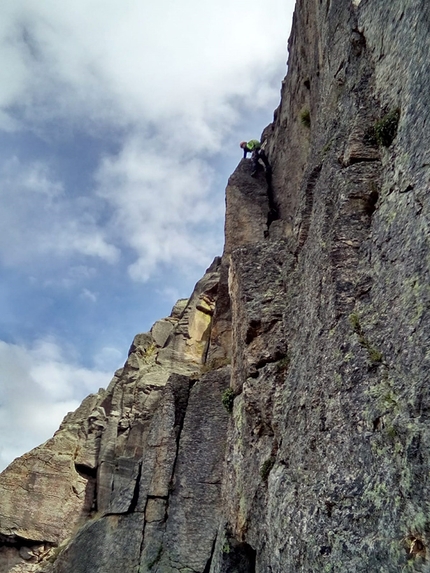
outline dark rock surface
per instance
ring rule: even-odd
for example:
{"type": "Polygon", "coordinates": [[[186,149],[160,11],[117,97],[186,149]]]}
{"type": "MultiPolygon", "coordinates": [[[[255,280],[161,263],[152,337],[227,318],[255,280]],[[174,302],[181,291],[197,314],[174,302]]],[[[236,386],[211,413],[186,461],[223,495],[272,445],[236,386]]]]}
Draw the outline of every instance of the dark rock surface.
{"type": "MultiPolygon", "coordinates": [[[[273,169],[273,193],[282,218],[270,226],[267,241],[232,249],[230,272],[233,334],[232,386],[237,394],[228,436],[227,464],[223,495],[228,530],[237,543],[246,543],[256,551],[256,572],[429,571],[430,523],[427,516],[430,458],[424,444],[430,439],[427,406],[429,375],[429,230],[428,226],[429,132],[426,128],[430,81],[428,58],[429,5],[421,2],[312,2],[298,1],[290,46],[289,73],[283,87],[283,97],[273,125],[265,132],[266,146],[273,169]],[[387,146],[378,144],[377,134],[394,110],[400,110],[397,131],[387,146]],[[310,125],[304,125],[300,117],[303,108],[309,111],[310,125]]],[[[223,571],[223,560],[215,555],[213,572],[223,571]]]]}
{"type": "Polygon", "coordinates": [[[227,414],[221,403],[221,394],[228,386],[230,374],[227,368],[206,374],[191,387],[188,377],[173,375],[167,384],[160,404],[155,413],[149,432],[146,449],[137,470],[129,464],[124,466],[123,460],[117,460],[118,470],[122,476],[121,487],[116,495],[114,487],[112,496],[117,502],[111,502],[108,513],[97,515],[82,529],[46,571],[54,573],[91,573],[98,571],[105,573],[116,573],[120,570],[148,572],[179,571],[203,571],[211,555],[221,517],[221,494],[222,464],[224,457],[227,414]],[[128,500],[131,493],[135,499],[128,500]]]}

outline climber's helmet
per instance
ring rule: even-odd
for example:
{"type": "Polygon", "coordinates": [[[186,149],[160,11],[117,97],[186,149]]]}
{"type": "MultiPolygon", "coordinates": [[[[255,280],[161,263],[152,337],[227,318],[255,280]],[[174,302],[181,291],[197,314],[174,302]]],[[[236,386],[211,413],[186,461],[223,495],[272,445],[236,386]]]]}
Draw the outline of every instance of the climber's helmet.
{"type": "Polygon", "coordinates": [[[246,141],[242,141],[240,144],[240,146],[243,150],[244,149],[247,147],[247,143],[246,141]]]}

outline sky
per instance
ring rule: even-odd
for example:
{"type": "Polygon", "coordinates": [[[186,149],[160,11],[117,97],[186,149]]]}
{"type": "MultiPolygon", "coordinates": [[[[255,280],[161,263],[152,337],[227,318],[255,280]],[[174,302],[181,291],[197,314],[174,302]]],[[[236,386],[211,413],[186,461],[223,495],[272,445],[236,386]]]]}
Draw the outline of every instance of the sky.
{"type": "Polygon", "coordinates": [[[241,158],[240,141],[259,137],[279,103],[281,82],[286,73],[287,43],[295,0],[180,0],[72,0],[1,0],[0,17],[0,274],[0,468],[50,437],[68,411],[75,409],[86,395],[108,385],[115,370],[122,366],[135,333],[148,331],[155,321],[169,314],[176,299],[189,297],[196,282],[223,248],[224,194],[227,180],[241,158]]]}

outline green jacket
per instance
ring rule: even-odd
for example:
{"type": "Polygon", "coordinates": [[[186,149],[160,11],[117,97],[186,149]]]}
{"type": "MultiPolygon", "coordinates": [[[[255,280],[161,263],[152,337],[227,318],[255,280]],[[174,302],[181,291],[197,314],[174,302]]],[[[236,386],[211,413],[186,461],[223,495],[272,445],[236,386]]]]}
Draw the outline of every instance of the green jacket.
{"type": "Polygon", "coordinates": [[[260,149],[261,146],[260,141],[256,140],[251,140],[247,142],[247,150],[251,152],[257,150],[255,149],[260,149]]]}

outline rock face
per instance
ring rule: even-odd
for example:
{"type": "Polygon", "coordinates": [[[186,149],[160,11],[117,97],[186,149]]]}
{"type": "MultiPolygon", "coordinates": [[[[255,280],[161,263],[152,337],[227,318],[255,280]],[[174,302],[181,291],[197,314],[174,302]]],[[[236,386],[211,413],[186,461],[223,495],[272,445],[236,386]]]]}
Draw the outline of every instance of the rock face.
{"type": "Polygon", "coordinates": [[[87,398],[76,412],[68,415],[53,439],[14,462],[0,477],[0,572],[109,573],[123,569],[130,573],[316,573],[430,571],[430,453],[430,352],[430,244],[429,39],[430,6],[426,0],[298,0],[291,34],[288,72],[273,123],[262,134],[273,173],[250,178],[250,162],[243,159],[229,181],[226,196],[226,237],[223,257],[215,261],[188,301],[179,302],[169,317],[156,323],[150,333],[136,336],[125,368],[117,372],[109,388],[87,398]]]}
{"type": "Polygon", "coordinates": [[[190,299],[177,302],[169,318],[156,322],[150,333],[135,336],[124,369],[117,371],[108,389],[88,397],[77,411],[67,415],[53,439],[13,462],[0,477],[0,572],[67,571],[82,572],[130,570],[155,571],[158,562],[171,570],[191,566],[196,570],[203,570],[212,552],[221,513],[221,475],[228,415],[221,402],[222,393],[229,385],[229,370],[227,366],[211,372],[202,372],[210,337],[211,323],[220,276],[220,260],[216,259],[194,291],[190,299]]]}

